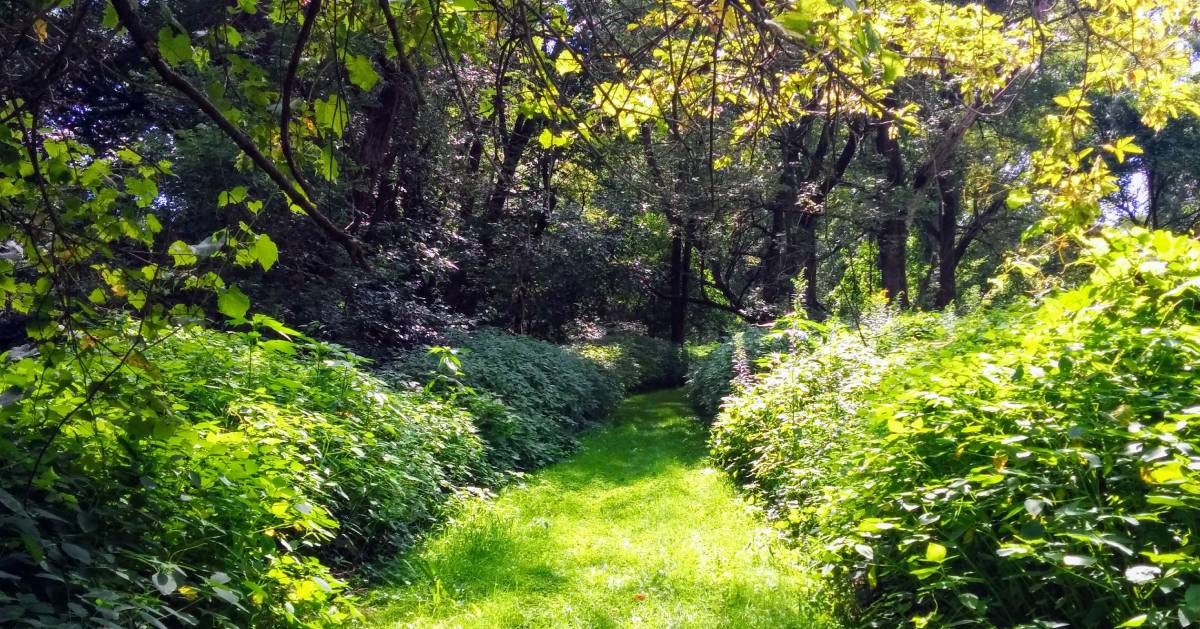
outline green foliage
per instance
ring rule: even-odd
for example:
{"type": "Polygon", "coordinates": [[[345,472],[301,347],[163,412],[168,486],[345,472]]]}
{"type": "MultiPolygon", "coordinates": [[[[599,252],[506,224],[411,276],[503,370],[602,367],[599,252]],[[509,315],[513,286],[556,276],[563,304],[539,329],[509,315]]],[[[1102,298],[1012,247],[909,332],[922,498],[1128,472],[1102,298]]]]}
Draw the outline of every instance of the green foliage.
{"type": "Polygon", "coordinates": [[[777,337],[769,337],[765,328],[749,327],[732,335],[730,339],[711,348],[691,366],[687,379],[687,393],[693,408],[702,419],[710,420],[718,414],[723,399],[727,397],[736,383],[746,381],[761,368],[760,361],[770,352],[783,350],[787,346],[777,337]]]}
{"type": "Polygon", "coordinates": [[[680,385],[683,380],[686,367],[681,351],[667,340],[631,334],[609,334],[597,340],[575,344],[571,349],[599,365],[619,382],[624,392],[630,393],[680,385]]]}
{"type": "Polygon", "coordinates": [[[878,626],[916,625],[1029,626],[1060,622],[1081,626],[1158,626],[1200,619],[1200,567],[1192,549],[1200,490],[1197,454],[1200,275],[1200,242],[1162,232],[1110,230],[1084,241],[1085,253],[1073,266],[1091,271],[1089,280],[1047,299],[958,320],[903,317],[872,330],[831,329],[808,353],[791,355],[729,401],[714,430],[712,444],[719,461],[750,482],[782,526],[813,539],[832,575],[858,591],[857,623],[878,626]]]}
{"type": "MultiPolygon", "coordinates": [[[[0,612],[5,621],[58,622],[70,617],[83,624],[338,625],[353,621],[358,615],[341,576],[406,546],[438,517],[447,495],[497,480],[499,471],[536,468],[572,449],[575,432],[602,419],[617,403],[622,389],[613,374],[574,352],[539,340],[487,330],[455,337],[456,348],[442,348],[410,358],[409,372],[435,376],[427,387],[398,392],[360,368],[361,359],[337,347],[311,340],[267,317],[254,315],[249,333],[223,333],[192,327],[175,329],[144,349],[114,347],[57,365],[53,379],[25,348],[8,352],[0,374],[8,391],[0,415],[0,472],[0,612]],[[110,389],[122,393],[90,396],[88,387],[43,389],[47,383],[80,382],[111,371],[110,389]]],[[[240,298],[228,316],[244,321],[240,298]]],[[[629,338],[620,342],[641,348],[658,347],[629,338]]]]}
{"type": "Polygon", "coordinates": [[[412,352],[387,366],[384,371],[392,381],[418,380],[439,382],[454,402],[473,415],[487,446],[489,460],[499,469],[532,469],[557,459],[575,447],[574,433],[605,418],[621,398],[620,384],[593,362],[567,349],[529,337],[509,334],[493,329],[454,334],[450,340],[454,348],[454,373],[446,379],[446,349],[436,353],[412,352]]]}
{"type": "MultiPolygon", "coordinates": [[[[246,335],[191,330],[174,333],[132,363],[142,365],[143,373],[118,372],[122,387],[153,393],[153,408],[129,408],[120,397],[96,397],[74,422],[64,422],[57,437],[45,427],[80,400],[73,389],[25,397],[4,405],[0,434],[3,465],[0,518],[0,571],[6,580],[0,603],[5,620],[133,624],[344,624],[356,615],[333,568],[356,566],[378,552],[403,544],[431,521],[447,492],[487,472],[483,445],[465,411],[421,394],[396,394],[355,366],[355,359],[333,346],[262,339],[256,332],[246,335]]],[[[20,387],[34,377],[27,369],[33,362],[9,352],[3,375],[6,386],[20,387]]],[[[108,365],[84,363],[79,371],[95,370],[108,365]]]]}
{"type": "Polygon", "coordinates": [[[603,372],[600,367],[565,348],[533,338],[508,334],[492,328],[460,336],[456,345],[466,350],[461,358],[465,374],[464,382],[474,388],[488,391],[519,413],[544,416],[565,427],[575,429],[597,422],[607,416],[620,400],[620,391],[616,383],[603,372]]]}

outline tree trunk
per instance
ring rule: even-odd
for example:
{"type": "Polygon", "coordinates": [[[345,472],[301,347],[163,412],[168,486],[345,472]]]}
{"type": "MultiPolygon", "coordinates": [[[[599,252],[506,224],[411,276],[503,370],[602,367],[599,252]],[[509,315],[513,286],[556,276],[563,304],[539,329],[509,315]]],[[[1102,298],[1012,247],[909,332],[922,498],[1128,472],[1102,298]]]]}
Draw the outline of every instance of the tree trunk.
{"type": "Polygon", "coordinates": [[[799,223],[797,237],[803,265],[804,289],[803,301],[808,317],[813,320],[821,320],[824,316],[823,309],[818,300],[817,280],[818,274],[817,235],[816,231],[818,215],[814,214],[805,214],[799,223]]]}
{"type": "Polygon", "coordinates": [[[909,307],[907,273],[907,247],[908,225],[905,216],[891,216],[884,220],[877,233],[878,256],[877,261],[881,279],[881,285],[889,300],[905,308],[909,307]]]}
{"type": "Polygon", "coordinates": [[[940,212],[938,230],[938,247],[937,251],[938,265],[938,290],[935,300],[935,308],[942,309],[952,303],[956,297],[956,270],[959,260],[957,253],[957,242],[958,222],[961,206],[961,189],[948,177],[938,177],[938,184],[940,212]]]}
{"type": "Polygon", "coordinates": [[[515,122],[512,130],[509,134],[503,150],[503,161],[495,183],[486,203],[484,219],[488,223],[497,221],[502,215],[504,206],[511,193],[515,179],[515,174],[530,140],[540,127],[540,120],[520,115],[515,122]]]}
{"type": "MultiPolygon", "coordinates": [[[[763,266],[763,299],[768,304],[787,307],[792,291],[791,281],[801,270],[804,260],[803,244],[797,240],[804,240],[804,235],[798,236],[797,232],[803,230],[799,223],[812,220],[806,212],[809,208],[803,204],[801,150],[804,138],[804,128],[796,122],[782,127],[779,138],[781,163],[776,192],[768,207],[771,213],[770,231],[764,247],[763,266]]],[[[822,130],[822,141],[817,148],[817,155],[808,158],[813,161],[820,161],[828,147],[828,122],[822,130]]]]}
{"type": "Polygon", "coordinates": [[[878,253],[877,264],[881,279],[881,285],[891,303],[898,303],[903,309],[909,306],[908,287],[906,269],[907,263],[908,209],[906,204],[895,198],[895,193],[904,187],[905,179],[903,158],[897,138],[890,134],[891,122],[878,125],[876,132],[876,149],[886,160],[887,181],[890,193],[884,201],[884,216],[876,233],[878,253]]]}
{"type": "Polygon", "coordinates": [[[403,193],[407,199],[412,190],[420,186],[414,182],[422,175],[412,166],[418,162],[417,149],[417,122],[421,107],[418,77],[409,69],[392,69],[387,72],[387,82],[381,90],[377,102],[365,109],[366,119],[363,136],[355,151],[355,161],[363,168],[351,194],[355,211],[353,226],[367,220],[369,232],[378,225],[396,219],[396,198],[403,193]],[[388,182],[388,174],[398,161],[402,166],[394,181],[388,182]]]}
{"type": "MultiPolygon", "coordinates": [[[[523,116],[519,116],[504,141],[503,156],[497,178],[487,198],[483,214],[477,219],[477,229],[479,248],[479,258],[474,265],[478,268],[487,268],[495,253],[495,241],[500,231],[499,223],[503,216],[504,207],[512,192],[516,179],[516,172],[530,140],[541,126],[540,119],[523,116]]],[[[471,278],[465,267],[461,265],[452,275],[446,292],[448,301],[461,313],[468,315],[474,314],[480,297],[471,287],[471,278]]],[[[475,146],[471,145],[471,158],[475,159],[475,146]]]]}
{"type": "Polygon", "coordinates": [[[675,344],[681,346],[686,342],[689,281],[691,261],[693,246],[690,238],[692,229],[690,225],[681,232],[677,231],[673,237],[671,244],[669,276],[670,297],[670,340],[675,344]]]}

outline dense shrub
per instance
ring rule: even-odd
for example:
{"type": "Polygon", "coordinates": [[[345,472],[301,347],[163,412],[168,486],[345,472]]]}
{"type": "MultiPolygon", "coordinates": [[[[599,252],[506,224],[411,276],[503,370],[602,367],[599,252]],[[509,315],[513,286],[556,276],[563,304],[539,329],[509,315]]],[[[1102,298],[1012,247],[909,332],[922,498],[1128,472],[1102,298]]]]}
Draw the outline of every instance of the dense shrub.
{"type": "MultiPolygon", "coordinates": [[[[45,409],[60,417],[83,400],[66,392],[52,400],[31,396],[5,406],[0,431],[0,532],[0,609],[6,622],[41,617],[60,624],[67,609],[79,624],[233,623],[262,625],[307,622],[344,623],[354,614],[332,569],[358,564],[366,553],[396,548],[431,520],[442,497],[455,486],[487,472],[483,446],[468,415],[454,406],[419,394],[396,394],[355,366],[353,357],[330,345],[261,341],[252,336],[193,330],[169,336],[138,360],[141,373],[117,371],[122,386],[154,386],[160,402],[150,413],[132,413],[115,398],[98,397],[83,407],[76,421],[63,422],[60,435],[48,442],[45,409]]],[[[22,379],[21,360],[5,368],[6,385],[22,379]]],[[[94,374],[106,365],[91,364],[86,371],[94,374]]]]}
{"type": "Polygon", "coordinates": [[[448,372],[442,361],[446,353],[413,352],[387,366],[384,376],[395,382],[414,381],[421,383],[432,381],[451,396],[455,403],[473,415],[487,446],[489,460],[500,469],[531,469],[559,458],[574,446],[576,432],[604,418],[621,399],[620,384],[595,363],[565,348],[526,336],[514,335],[492,329],[474,331],[450,336],[454,365],[448,372]]]}
{"type": "MultiPolygon", "coordinates": [[[[446,496],[464,486],[487,483],[507,469],[531,469],[566,453],[579,429],[603,418],[619,399],[622,386],[611,368],[549,343],[487,329],[453,337],[455,353],[414,354],[388,371],[391,380],[407,386],[393,389],[361,368],[359,359],[337,347],[309,341],[286,341],[266,329],[295,333],[260,317],[255,334],[230,334],[193,328],[164,338],[114,374],[113,390],[151,387],[156,406],[135,414],[118,395],[84,400],[77,391],[62,391],[54,397],[7,395],[0,412],[0,612],[1,622],[104,624],[345,624],[356,616],[339,575],[406,545],[435,519],[446,496]],[[84,409],[76,421],[53,424],[76,407],[84,409]],[[408,386],[402,373],[433,384],[408,386]]],[[[621,339],[638,358],[638,377],[652,383],[674,364],[647,351],[657,343],[621,339]]],[[[9,353],[3,381],[13,391],[28,391],[33,360],[9,353]]],[[[64,364],[83,376],[115,367],[108,364],[64,364]]]]}
{"type": "Polygon", "coordinates": [[[509,334],[493,329],[484,329],[454,339],[453,346],[467,350],[460,356],[465,381],[468,385],[491,393],[518,412],[547,415],[566,426],[577,427],[596,422],[605,417],[621,399],[618,385],[595,364],[562,347],[530,337],[509,334]]]}
{"type": "Polygon", "coordinates": [[[788,346],[777,336],[768,335],[769,330],[759,327],[750,327],[733,334],[729,340],[720,343],[710,349],[698,360],[693,363],[687,377],[687,392],[690,403],[702,419],[710,420],[716,416],[720,409],[722,400],[731,393],[733,383],[750,380],[753,374],[761,370],[760,361],[772,352],[781,351],[788,346]]]}
{"type": "Polygon", "coordinates": [[[686,366],[681,350],[666,340],[645,336],[626,334],[609,334],[599,339],[573,345],[573,350],[600,366],[619,382],[624,392],[629,393],[679,385],[683,382],[686,366]]]}
{"type": "MultiPolygon", "coordinates": [[[[28,396],[34,362],[10,352],[2,375],[8,389],[0,418],[0,621],[93,624],[319,625],[352,623],[356,613],[339,575],[397,551],[432,523],[447,495],[461,488],[493,481],[502,470],[532,468],[564,454],[579,428],[600,420],[619,400],[619,383],[598,365],[568,350],[533,339],[488,330],[459,337],[458,372],[437,374],[437,357],[414,357],[440,379],[459,378],[468,386],[391,387],[362,369],[358,358],[338,347],[306,340],[291,342],[265,330],[293,332],[263,317],[258,332],[242,334],[187,329],[169,335],[131,361],[133,367],[114,371],[113,390],[151,388],[156,407],[135,412],[116,395],[85,399],[87,389],[28,396]],[[80,407],[76,420],[54,424],[80,407]]],[[[98,358],[93,364],[65,363],[82,381],[115,365],[98,358]]]]}
{"type": "Polygon", "coordinates": [[[821,560],[859,598],[849,611],[859,625],[1080,626],[1186,626],[1200,619],[1200,564],[1193,550],[1200,498],[1200,242],[1163,233],[1136,230],[1089,240],[1077,268],[1090,270],[1090,280],[1042,301],[967,317],[951,327],[905,317],[893,330],[831,330],[810,352],[793,354],[729,401],[714,430],[713,448],[721,461],[754,484],[780,521],[826,550],[821,560]]]}
{"type": "Polygon", "coordinates": [[[855,418],[874,397],[881,378],[890,368],[902,363],[909,355],[898,341],[914,341],[913,336],[939,334],[954,320],[933,315],[892,316],[878,305],[859,328],[835,322],[824,327],[801,319],[780,321],[780,331],[769,336],[793,339],[794,346],[757,375],[743,373],[734,384],[735,393],[726,400],[712,428],[710,443],[714,458],[741,482],[767,500],[765,504],[771,517],[799,522],[799,515],[812,513],[811,506],[819,503],[824,487],[842,477],[855,463],[843,455],[846,447],[855,443],[862,432],[862,423],[855,418]]]}

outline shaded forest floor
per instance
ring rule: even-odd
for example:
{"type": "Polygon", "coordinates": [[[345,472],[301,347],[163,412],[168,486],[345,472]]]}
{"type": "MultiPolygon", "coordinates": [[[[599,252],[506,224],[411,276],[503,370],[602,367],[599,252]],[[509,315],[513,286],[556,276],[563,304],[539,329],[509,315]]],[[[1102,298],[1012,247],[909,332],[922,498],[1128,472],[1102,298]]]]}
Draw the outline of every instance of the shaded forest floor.
{"type": "Polygon", "coordinates": [[[703,428],[694,420],[680,390],[633,396],[620,407],[613,423],[585,436],[579,454],[504,490],[495,500],[468,502],[446,527],[409,556],[399,560],[400,571],[415,575],[409,584],[372,593],[371,625],[391,627],[833,627],[812,579],[795,568],[796,563],[766,525],[738,496],[726,476],[708,465],[703,428]]]}

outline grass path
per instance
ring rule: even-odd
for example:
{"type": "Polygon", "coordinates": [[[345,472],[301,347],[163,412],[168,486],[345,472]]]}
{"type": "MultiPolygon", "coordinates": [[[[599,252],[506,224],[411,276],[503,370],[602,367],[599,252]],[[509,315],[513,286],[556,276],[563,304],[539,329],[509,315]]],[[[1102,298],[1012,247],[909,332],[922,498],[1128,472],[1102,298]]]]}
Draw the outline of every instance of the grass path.
{"type": "Polygon", "coordinates": [[[411,584],[374,593],[370,624],[380,627],[704,627],[831,627],[807,578],[796,571],[769,529],[739,498],[723,473],[708,467],[703,430],[692,418],[680,391],[667,391],[631,397],[622,405],[613,424],[584,436],[581,451],[573,458],[528,477],[525,482],[506,488],[496,500],[471,503],[426,545],[400,561],[414,577],[411,584]]]}

